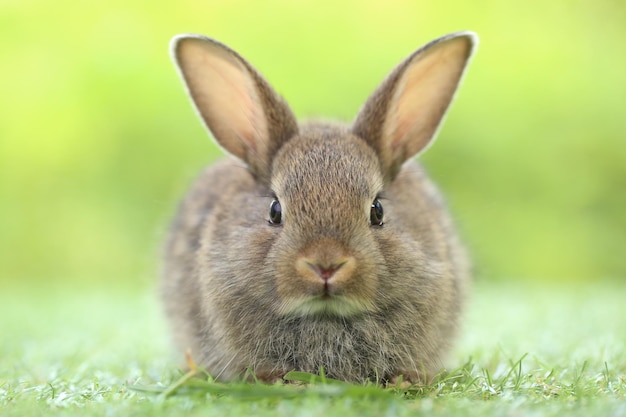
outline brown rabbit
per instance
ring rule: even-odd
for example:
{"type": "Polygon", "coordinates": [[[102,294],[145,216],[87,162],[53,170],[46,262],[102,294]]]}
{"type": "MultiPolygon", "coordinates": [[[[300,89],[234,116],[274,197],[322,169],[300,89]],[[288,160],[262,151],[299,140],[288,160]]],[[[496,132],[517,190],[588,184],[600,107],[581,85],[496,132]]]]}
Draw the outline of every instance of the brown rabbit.
{"type": "Polygon", "coordinates": [[[199,35],[181,35],[172,40],[172,55],[200,116],[220,145],[233,156],[209,168],[201,175],[183,201],[171,229],[165,255],[163,297],[180,349],[190,349],[196,362],[222,381],[241,377],[250,369],[260,380],[275,381],[291,370],[318,372],[322,366],[327,376],[349,381],[373,379],[394,381],[402,374],[404,381],[421,382],[436,372],[452,340],[468,278],[466,259],[440,194],[418,163],[410,160],[432,142],[459,85],[478,38],[469,31],[442,36],[413,53],[393,71],[367,101],[351,126],[320,123],[298,124],[288,105],[247,61],[223,44],[199,35]]]}

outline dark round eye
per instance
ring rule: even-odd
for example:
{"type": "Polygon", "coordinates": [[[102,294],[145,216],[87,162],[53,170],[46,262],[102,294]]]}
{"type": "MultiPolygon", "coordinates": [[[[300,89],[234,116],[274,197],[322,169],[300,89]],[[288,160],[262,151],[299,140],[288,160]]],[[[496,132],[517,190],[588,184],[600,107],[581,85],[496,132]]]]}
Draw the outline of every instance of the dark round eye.
{"type": "Polygon", "coordinates": [[[371,225],[378,226],[382,226],[383,224],[383,214],[384,214],[382,205],[378,199],[375,199],[371,206],[370,217],[370,221],[371,225]]]}
{"type": "Polygon", "coordinates": [[[269,215],[269,222],[272,224],[280,224],[281,222],[282,215],[282,211],[280,203],[277,199],[275,199],[271,202],[270,206],[269,215]]]}

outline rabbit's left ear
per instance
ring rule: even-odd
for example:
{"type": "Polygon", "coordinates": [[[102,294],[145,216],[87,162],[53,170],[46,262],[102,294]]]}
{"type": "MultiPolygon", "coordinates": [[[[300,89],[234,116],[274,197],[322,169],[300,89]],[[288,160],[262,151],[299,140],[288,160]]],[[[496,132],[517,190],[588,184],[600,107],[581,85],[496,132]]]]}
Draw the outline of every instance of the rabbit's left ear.
{"type": "Polygon", "coordinates": [[[433,140],[459,85],[478,39],[473,32],[460,32],[448,35],[431,42],[415,52],[398,66],[391,73],[367,101],[354,122],[353,132],[368,142],[378,153],[387,181],[392,180],[398,172],[405,161],[425,149],[433,140]]]}

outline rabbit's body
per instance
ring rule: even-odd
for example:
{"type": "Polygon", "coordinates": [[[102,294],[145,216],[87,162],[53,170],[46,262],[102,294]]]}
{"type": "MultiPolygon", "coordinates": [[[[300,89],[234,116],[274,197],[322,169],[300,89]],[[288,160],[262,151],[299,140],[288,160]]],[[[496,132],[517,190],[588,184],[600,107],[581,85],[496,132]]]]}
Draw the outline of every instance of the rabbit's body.
{"type": "MultiPolygon", "coordinates": [[[[180,348],[190,349],[195,361],[215,376],[226,380],[242,376],[248,368],[262,380],[273,381],[291,370],[318,372],[322,366],[327,376],[352,381],[378,378],[391,380],[402,374],[405,380],[416,381],[437,370],[452,339],[468,277],[467,262],[439,193],[417,162],[404,162],[430,142],[439,121],[421,144],[403,144],[419,134],[402,120],[403,109],[393,109],[400,119],[389,122],[385,111],[403,97],[396,84],[410,70],[414,56],[398,68],[366,105],[352,127],[315,123],[297,126],[287,106],[245,61],[226,47],[204,38],[181,38],[190,46],[176,48],[181,70],[200,113],[223,146],[246,163],[230,157],[202,173],[182,203],[172,227],[166,253],[163,293],[180,348]],[[230,117],[221,106],[207,103],[224,100],[222,88],[219,97],[196,90],[205,81],[196,79],[194,57],[204,53],[207,66],[227,68],[220,78],[250,85],[235,89],[232,98],[244,96],[237,115],[230,117]],[[392,146],[385,144],[387,135],[392,137],[392,146]],[[227,66],[236,65],[243,76],[227,66]]],[[[470,52],[465,46],[462,69],[458,69],[449,102],[470,52]]],[[[437,117],[442,118],[446,105],[437,117]]]]}

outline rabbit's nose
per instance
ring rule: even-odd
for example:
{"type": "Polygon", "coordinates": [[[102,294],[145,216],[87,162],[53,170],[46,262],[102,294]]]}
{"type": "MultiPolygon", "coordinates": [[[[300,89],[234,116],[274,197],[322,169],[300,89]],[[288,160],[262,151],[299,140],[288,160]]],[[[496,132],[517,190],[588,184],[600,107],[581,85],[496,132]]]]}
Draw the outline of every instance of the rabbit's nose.
{"type": "Polygon", "coordinates": [[[323,281],[327,281],[333,277],[336,271],[340,269],[345,263],[345,261],[339,264],[326,266],[314,264],[309,264],[309,266],[323,281]]]}
{"type": "Polygon", "coordinates": [[[342,286],[349,282],[356,268],[357,264],[356,258],[347,251],[343,245],[331,239],[323,239],[315,242],[307,246],[299,255],[295,260],[295,269],[298,275],[317,290],[324,288],[342,286]]]}
{"type": "Polygon", "coordinates": [[[326,288],[329,286],[341,286],[350,281],[356,267],[356,261],[354,257],[350,256],[342,256],[329,260],[323,260],[318,257],[301,257],[297,260],[295,265],[297,273],[308,282],[315,285],[315,289],[320,285],[326,288]]]}

